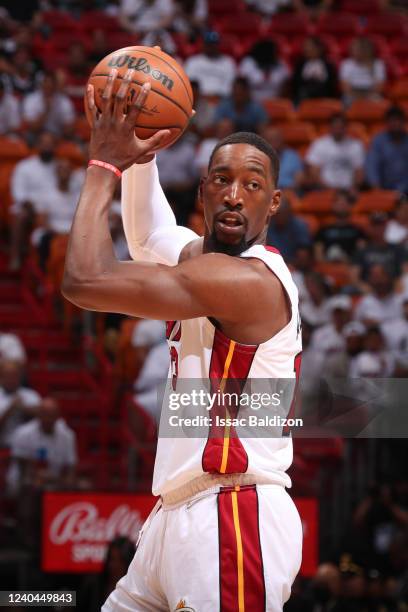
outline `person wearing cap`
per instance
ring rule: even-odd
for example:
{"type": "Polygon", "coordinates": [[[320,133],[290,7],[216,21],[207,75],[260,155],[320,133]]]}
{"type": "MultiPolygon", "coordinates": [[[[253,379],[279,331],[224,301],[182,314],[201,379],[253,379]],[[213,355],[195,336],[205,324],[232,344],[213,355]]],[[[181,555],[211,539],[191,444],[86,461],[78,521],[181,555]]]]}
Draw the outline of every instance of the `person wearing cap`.
{"type": "Polygon", "coordinates": [[[364,350],[359,353],[350,364],[349,376],[352,378],[367,377],[384,378],[392,376],[395,368],[395,361],[391,351],[387,350],[385,344],[384,337],[379,326],[372,326],[367,329],[364,341],[364,350]]]}
{"type": "Polygon", "coordinates": [[[372,141],[368,151],[366,163],[366,177],[368,182],[372,188],[395,190],[408,195],[408,132],[406,128],[406,115],[403,109],[397,106],[393,106],[387,110],[384,118],[386,126],[385,130],[376,135],[372,141]]]}
{"type": "Polygon", "coordinates": [[[401,308],[402,312],[400,317],[389,320],[381,325],[381,330],[384,336],[387,347],[392,353],[396,362],[396,375],[401,376],[408,377],[408,293],[403,295],[401,302],[401,308]]]}
{"type": "Polygon", "coordinates": [[[397,244],[388,244],[385,238],[385,232],[388,218],[386,213],[378,211],[371,214],[370,219],[370,223],[366,230],[368,241],[364,247],[358,249],[355,253],[352,261],[353,267],[353,275],[357,283],[363,283],[363,289],[367,290],[364,284],[367,280],[371,266],[379,264],[384,267],[392,278],[395,279],[401,274],[402,266],[407,260],[407,254],[401,246],[397,244]]]}
{"type": "Polygon", "coordinates": [[[342,334],[345,339],[345,346],[343,350],[327,356],[325,363],[325,375],[335,378],[345,378],[349,376],[353,361],[363,349],[363,345],[366,329],[364,325],[359,321],[350,321],[343,327],[342,334]]]}
{"type": "Polygon", "coordinates": [[[328,298],[329,288],[322,275],[313,271],[306,274],[304,279],[307,296],[300,304],[300,311],[302,319],[302,323],[305,321],[315,329],[330,322],[331,318],[331,310],[330,301],[328,298]]]}
{"type": "Polygon", "coordinates": [[[122,27],[126,30],[133,33],[145,33],[166,28],[170,26],[175,13],[175,8],[172,0],[120,0],[119,15],[119,21],[122,27]]]}
{"type": "Polygon", "coordinates": [[[355,312],[355,318],[368,324],[385,323],[383,322],[399,318],[401,315],[401,304],[400,299],[394,291],[394,285],[393,280],[386,267],[379,264],[375,264],[370,267],[367,280],[371,293],[362,298],[356,307],[355,312]]]}
{"type": "Polygon", "coordinates": [[[237,72],[235,63],[231,57],[227,55],[221,54],[219,47],[220,38],[218,33],[214,31],[209,31],[204,34],[204,41],[203,52],[192,56],[187,59],[184,66],[185,72],[190,79],[198,82],[202,96],[223,97],[230,95],[232,89],[232,85],[237,72]]]}
{"type": "Polygon", "coordinates": [[[352,302],[350,296],[338,294],[330,298],[328,303],[331,313],[331,321],[319,328],[313,333],[312,337],[311,346],[321,352],[322,360],[322,366],[328,355],[339,352],[344,350],[346,344],[343,332],[344,326],[351,320],[352,310],[352,302]]]}

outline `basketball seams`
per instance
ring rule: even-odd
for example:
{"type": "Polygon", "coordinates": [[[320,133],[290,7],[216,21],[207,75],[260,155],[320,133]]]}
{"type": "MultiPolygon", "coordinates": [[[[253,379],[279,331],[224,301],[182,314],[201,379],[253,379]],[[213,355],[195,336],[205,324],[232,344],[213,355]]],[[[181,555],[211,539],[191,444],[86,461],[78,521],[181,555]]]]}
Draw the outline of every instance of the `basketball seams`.
{"type": "MultiPolygon", "coordinates": [[[[164,98],[169,101],[182,111],[189,121],[191,117],[179,103],[170,97],[154,88],[155,87],[151,87],[151,91],[164,98]]],[[[104,77],[106,78],[110,75],[106,74],[96,73],[92,73],[90,77],[90,81],[92,84],[92,77],[104,77]]],[[[130,82],[142,87],[146,81],[141,82],[134,80],[130,82]]],[[[123,76],[117,74],[116,79],[123,80],[123,76]]]]}
{"type": "MultiPolygon", "coordinates": [[[[193,106],[194,100],[193,102],[192,93],[191,96],[182,74],[178,72],[178,70],[167,60],[162,57],[162,55],[168,55],[161,51],[161,55],[157,55],[152,51],[146,51],[144,47],[137,47],[138,48],[143,49],[143,53],[150,55],[162,61],[174,71],[180,79],[186,91],[191,106],[193,106]]],[[[111,55],[125,49],[132,49],[136,47],[134,47],[126,47],[112,53],[111,55]]]]}

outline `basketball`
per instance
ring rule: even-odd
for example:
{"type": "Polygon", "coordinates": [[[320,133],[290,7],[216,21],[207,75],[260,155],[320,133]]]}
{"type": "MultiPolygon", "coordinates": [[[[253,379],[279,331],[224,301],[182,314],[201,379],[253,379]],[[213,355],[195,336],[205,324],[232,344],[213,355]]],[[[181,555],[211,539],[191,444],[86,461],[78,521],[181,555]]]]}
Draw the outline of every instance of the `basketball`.
{"type": "MultiPolygon", "coordinates": [[[[134,69],[134,73],[128,96],[128,103],[132,102],[145,82],[150,82],[151,88],[144,106],[138,116],[135,131],[138,138],[145,139],[151,137],[154,133],[162,129],[170,129],[170,135],[164,142],[162,148],[168,147],[178,139],[186,128],[192,116],[193,98],[192,90],[188,77],[178,63],[170,56],[157,48],[141,46],[132,46],[123,48],[113,52],[100,61],[91,73],[88,83],[94,86],[95,103],[97,107],[101,108],[101,99],[107,80],[110,71],[115,67],[118,72],[115,83],[114,93],[116,93],[128,69],[134,69]]],[[[91,116],[85,99],[85,111],[89,122],[91,123],[91,116]]]]}

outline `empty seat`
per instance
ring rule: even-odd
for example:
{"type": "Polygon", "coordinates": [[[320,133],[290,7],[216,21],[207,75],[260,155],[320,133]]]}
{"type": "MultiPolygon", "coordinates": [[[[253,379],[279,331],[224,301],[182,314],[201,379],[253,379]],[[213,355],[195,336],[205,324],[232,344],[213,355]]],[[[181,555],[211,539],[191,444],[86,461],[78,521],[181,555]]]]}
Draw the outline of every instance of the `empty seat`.
{"type": "Polygon", "coordinates": [[[403,37],[407,32],[407,20],[405,16],[396,13],[388,12],[373,15],[368,18],[365,30],[367,35],[374,34],[381,34],[387,37],[395,37],[399,36],[403,37]]]}
{"type": "Polygon", "coordinates": [[[228,16],[235,13],[242,12],[246,9],[241,0],[208,0],[208,9],[211,16],[228,16]]]}
{"type": "Polygon", "coordinates": [[[378,13],[380,10],[380,5],[379,0],[342,0],[341,6],[341,10],[348,13],[353,13],[357,15],[365,17],[365,16],[378,13]]]}
{"type": "Polygon", "coordinates": [[[378,123],[382,121],[387,110],[390,105],[390,102],[385,100],[364,100],[363,99],[354,101],[347,112],[347,116],[350,121],[357,121],[366,124],[378,123]]]}
{"type": "Polygon", "coordinates": [[[333,114],[342,112],[342,104],[339,100],[327,98],[320,98],[316,99],[311,99],[302,101],[298,109],[298,119],[304,121],[310,121],[319,124],[328,122],[333,114]]]}
{"type": "MultiPolygon", "coordinates": [[[[390,89],[389,94],[393,101],[397,103],[401,101],[408,101],[408,77],[404,77],[394,83],[390,89]]],[[[407,51],[408,54],[408,48],[407,51]]]]}
{"type": "Polygon", "coordinates": [[[297,122],[282,124],[278,125],[281,128],[284,140],[288,146],[296,148],[303,149],[311,144],[312,141],[318,136],[315,128],[311,123],[305,122],[297,122]]]}
{"type": "Polygon", "coordinates": [[[56,153],[57,157],[65,157],[69,159],[74,165],[83,165],[85,160],[84,154],[79,146],[72,142],[66,141],[60,143],[57,148],[56,153]]]}
{"type": "Polygon", "coordinates": [[[312,214],[321,216],[328,216],[332,211],[332,205],[334,194],[334,190],[330,189],[323,189],[325,190],[312,191],[305,195],[301,200],[301,214],[312,214]]]}
{"type": "Polygon", "coordinates": [[[246,37],[250,36],[254,37],[258,37],[261,30],[261,21],[260,16],[250,13],[236,13],[235,11],[219,24],[223,33],[226,32],[235,34],[246,37]]]}
{"type": "Polygon", "coordinates": [[[289,14],[282,14],[274,16],[267,30],[267,33],[272,35],[277,34],[282,34],[288,36],[296,35],[297,36],[306,36],[312,32],[312,26],[308,18],[305,14],[287,13],[289,14]]]}
{"type": "Polygon", "coordinates": [[[330,34],[339,37],[352,37],[361,33],[361,29],[358,18],[355,15],[346,13],[328,13],[323,15],[322,15],[317,24],[317,30],[319,34],[330,34]]]}
{"type": "Polygon", "coordinates": [[[31,153],[25,142],[23,141],[7,137],[0,137],[0,163],[16,162],[26,157],[31,153]]]}
{"type": "Polygon", "coordinates": [[[297,214],[297,217],[305,221],[311,234],[311,235],[315,235],[319,229],[320,225],[319,221],[315,215],[309,214],[297,214]]]}
{"type": "Polygon", "coordinates": [[[295,116],[295,111],[293,103],[290,99],[286,98],[272,98],[264,101],[264,107],[268,115],[269,119],[273,122],[282,123],[294,120],[295,116]]]}
{"type": "Polygon", "coordinates": [[[394,208],[397,200],[398,194],[396,191],[375,189],[361,194],[354,208],[354,214],[360,214],[380,211],[385,212],[391,212],[394,208]]]}
{"type": "Polygon", "coordinates": [[[351,273],[350,264],[343,262],[318,262],[315,267],[316,271],[324,276],[329,279],[336,288],[340,288],[343,287],[351,282],[351,273]]]}

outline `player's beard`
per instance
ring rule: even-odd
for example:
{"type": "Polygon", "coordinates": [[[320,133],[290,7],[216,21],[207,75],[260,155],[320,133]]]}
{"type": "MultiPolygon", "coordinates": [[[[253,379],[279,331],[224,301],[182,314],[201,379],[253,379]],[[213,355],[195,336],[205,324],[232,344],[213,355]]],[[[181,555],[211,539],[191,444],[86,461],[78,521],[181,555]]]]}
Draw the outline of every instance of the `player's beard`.
{"type": "Polygon", "coordinates": [[[245,235],[242,236],[240,242],[236,244],[228,244],[219,240],[216,235],[214,228],[208,239],[207,244],[207,251],[212,252],[223,253],[232,256],[236,256],[247,250],[250,246],[246,239],[245,235]]]}

